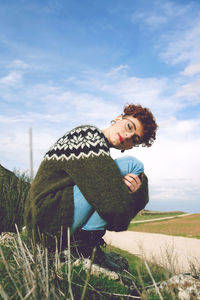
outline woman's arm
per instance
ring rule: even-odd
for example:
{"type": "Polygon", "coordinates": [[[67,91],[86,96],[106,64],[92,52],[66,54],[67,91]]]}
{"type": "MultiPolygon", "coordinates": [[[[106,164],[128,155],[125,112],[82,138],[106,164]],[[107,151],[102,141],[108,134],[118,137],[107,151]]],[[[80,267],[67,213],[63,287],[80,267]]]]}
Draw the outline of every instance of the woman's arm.
{"type": "Polygon", "coordinates": [[[123,181],[125,185],[129,188],[129,193],[132,194],[137,191],[140,187],[141,186],[141,182],[140,178],[137,175],[130,173],[128,174],[127,174],[123,177],[123,181]]]}

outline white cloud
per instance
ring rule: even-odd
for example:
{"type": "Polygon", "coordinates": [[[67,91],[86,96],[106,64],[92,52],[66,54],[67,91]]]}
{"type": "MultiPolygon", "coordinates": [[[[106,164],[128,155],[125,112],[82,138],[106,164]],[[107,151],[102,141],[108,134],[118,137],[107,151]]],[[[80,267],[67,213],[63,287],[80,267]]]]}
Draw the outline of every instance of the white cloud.
{"type": "Polygon", "coordinates": [[[171,64],[187,64],[184,69],[176,79],[177,83],[177,87],[174,91],[174,100],[178,103],[179,98],[183,103],[188,104],[192,103],[194,104],[199,103],[200,99],[200,80],[197,76],[199,75],[200,71],[200,51],[199,53],[200,45],[200,23],[199,18],[194,18],[194,20],[190,19],[187,23],[188,24],[187,29],[175,29],[173,33],[167,34],[160,44],[162,48],[160,56],[166,63],[171,64]]]}
{"type": "MultiPolygon", "coordinates": [[[[1,143],[0,155],[1,157],[1,164],[5,167],[11,170],[18,169],[22,171],[28,171],[30,166],[29,163],[29,154],[30,150],[29,145],[29,128],[25,126],[19,125],[15,125],[15,130],[7,128],[6,135],[0,133],[1,143]]],[[[52,145],[59,137],[58,132],[55,130],[53,131],[49,129],[40,127],[42,128],[33,128],[33,158],[34,172],[35,174],[45,154],[52,145]]]]}
{"type": "Polygon", "coordinates": [[[120,72],[128,69],[128,65],[121,65],[118,67],[114,67],[116,68],[111,69],[111,71],[106,74],[106,77],[110,77],[111,75],[111,77],[120,73],[120,72]]]}
{"type": "Polygon", "coordinates": [[[157,117],[174,115],[179,110],[186,107],[187,103],[191,101],[190,97],[195,95],[198,96],[198,81],[195,85],[196,89],[194,91],[194,85],[190,87],[193,94],[189,93],[189,88],[184,87],[179,80],[177,82],[166,78],[146,78],[130,77],[121,71],[126,70],[127,66],[120,66],[105,73],[95,72],[88,72],[81,80],[77,78],[72,78],[73,84],[76,88],[73,88],[52,83],[47,84],[33,85],[26,89],[24,97],[31,103],[37,103],[44,111],[50,115],[60,115],[62,109],[62,114],[65,114],[70,121],[75,114],[77,118],[77,122],[98,122],[105,121],[120,113],[125,103],[139,103],[150,108],[157,117]],[[89,90],[84,93],[77,90],[89,90]],[[185,97],[182,96],[185,90],[185,97]]]}
{"type": "Polygon", "coordinates": [[[7,128],[6,133],[6,135],[2,134],[3,133],[0,134],[1,142],[1,148],[0,152],[1,158],[1,163],[3,166],[12,170],[15,168],[17,169],[22,168],[23,171],[25,171],[29,168],[28,161],[29,163],[28,148],[28,132],[27,130],[27,134],[24,132],[15,131],[15,130],[12,131],[7,128]]]}
{"type": "Polygon", "coordinates": [[[195,63],[197,64],[189,64],[184,70],[181,74],[185,75],[186,76],[190,76],[200,73],[200,63],[195,63]]]}
{"type": "Polygon", "coordinates": [[[113,92],[118,93],[122,96],[127,99],[129,98],[133,98],[133,97],[139,101],[146,99],[148,94],[149,98],[153,99],[157,99],[161,92],[162,88],[165,84],[164,80],[160,80],[155,78],[140,78],[132,77],[119,82],[117,86],[113,86],[113,92]],[[117,87],[117,90],[114,89],[117,87]]]}
{"type": "Polygon", "coordinates": [[[182,5],[174,2],[172,1],[154,1],[150,3],[152,8],[147,11],[138,11],[132,14],[132,18],[131,19],[133,23],[145,24],[148,28],[148,30],[160,30],[161,25],[169,24],[174,22],[175,19],[175,23],[176,25],[178,17],[184,18],[184,17],[191,8],[190,4],[186,5],[182,5]]]}
{"type": "Polygon", "coordinates": [[[160,8],[163,12],[169,19],[170,22],[172,20],[169,18],[175,18],[176,21],[178,18],[179,17],[183,18],[187,16],[188,13],[192,10],[193,10],[193,4],[191,3],[184,4],[178,3],[174,1],[167,1],[163,2],[162,0],[160,1],[158,1],[160,8]]]}
{"type": "Polygon", "coordinates": [[[171,117],[171,118],[160,120],[159,124],[160,126],[159,133],[160,139],[163,135],[166,140],[166,138],[176,142],[180,143],[184,141],[189,138],[193,139],[195,140],[198,136],[200,139],[200,132],[196,129],[200,127],[200,121],[199,119],[185,120],[178,120],[174,117],[171,117]]]}
{"type": "Polygon", "coordinates": [[[160,26],[160,25],[165,23],[167,22],[167,18],[166,17],[155,14],[153,15],[147,16],[145,20],[144,20],[146,24],[152,27],[152,28],[156,28],[160,26]]]}
{"type": "MultiPolygon", "coordinates": [[[[108,101],[102,97],[98,95],[98,90],[93,93],[86,93],[75,91],[72,89],[66,87],[49,84],[41,84],[30,87],[26,90],[25,97],[34,104],[36,100],[38,105],[40,105],[43,111],[45,111],[44,118],[48,115],[53,119],[53,115],[55,118],[55,122],[60,122],[61,124],[64,120],[70,122],[74,122],[71,124],[90,123],[94,123],[99,124],[100,122],[104,122],[117,114],[121,111],[123,104],[121,106],[118,101],[114,104],[112,101],[108,101]]],[[[86,79],[85,83],[88,84],[88,80],[86,79]]]]}
{"type": "Polygon", "coordinates": [[[8,67],[12,69],[14,68],[15,69],[26,69],[30,68],[30,65],[18,59],[16,60],[15,60],[8,64],[8,67]]]}
{"type": "Polygon", "coordinates": [[[20,72],[13,71],[11,72],[7,75],[4,77],[0,78],[0,84],[7,85],[15,85],[21,81],[22,77],[20,72]]]}
{"type": "Polygon", "coordinates": [[[163,211],[163,210],[167,211],[174,210],[189,212],[194,213],[200,213],[200,204],[199,202],[200,188],[198,183],[194,183],[193,180],[179,179],[172,179],[168,178],[168,180],[163,180],[160,185],[156,184],[150,187],[150,201],[147,207],[147,209],[159,210],[163,211]]]}
{"type": "Polygon", "coordinates": [[[175,95],[176,97],[185,98],[189,99],[191,102],[200,102],[200,78],[198,78],[198,79],[192,82],[185,84],[181,86],[180,87],[177,91],[175,95]]]}
{"type": "Polygon", "coordinates": [[[193,75],[197,72],[199,72],[200,54],[199,50],[200,48],[200,32],[199,9],[199,5],[194,2],[191,2],[186,4],[176,3],[173,1],[154,1],[152,5],[152,9],[148,11],[138,11],[133,14],[132,19],[134,23],[138,23],[140,27],[142,24],[146,25],[144,30],[157,30],[157,37],[155,47],[156,49],[160,49],[160,57],[165,63],[170,64],[189,63],[182,75],[193,75]],[[161,30],[163,25],[168,25],[163,32],[161,30]]]}
{"type": "MultiPolygon", "coordinates": [[[[102,92],[108,94],[112,100],[131,103],[138,103],[148,107],[153,110],[155,114],[161,116],[172,115],[182,108],[187,104],[181,99],[176,98],[175,93],[177,86],[177,82],[166,78],[150,78],[129,77],[125,74],[119,75],[115,78],[115,76],[107,78],[106,74],[97,74],[93,73],[89,74],[85,82],[86,85],[90,85],[93,87],[95,87],[97,92],[102,92]]],[[[82,86],[84,83],[82,80],[82,86]]]]}
{"type": "Polygon", "coordinates": [[[137,12],[132,14],[131,20],[133,23],[137,23],[141,24],[143,23],[148,26],[148,29],[151,30],[153,29],[154,30],[158,28],[159,28],[159,26],[166,23],[167,21],[167,17],[162,14],[154,12],[152,13],[146,12],[148,13],[142,12],[137,12]]]}
{"type": "Polygon", "coordinates": [[[173,34],[167,35],[162,44],[163,48],[160,55],[163,60],[168,63],[175,64],[183,62],[189,62],[189,64],[196,64],[200,62],[200,56],[199,52],[200,46],[200,23],[199,18],[196,20],[191,20],[190,24],[188,26],[187,30],[179,30],[175,30],[173,34]]]}
{"type": "Polygon", "coordinates": [[[27,113],[25,114],[27,115],[21,114],[20,114],[12,116],[6,116],[0,115],[0,124],[18,124],[16,123],[23,124],[36,124],[45,122],[54,123],[61,123],[67,120],[67,117],[65,113],[56,114],[36,113],[31,112],[27,113]]]}
{"type": "MultiPolygon", "coordinates": [[[[153,3],[152,10],[139,12],[134,13],[135,21],[148,25],[145,30],[154,29],[158,29],[156,43],[154,48],[160,52],[159,57],[167,64],[183,66],[184,64],[184,70],[172,78],[165,79],[165,83],[156,85],[153,85],[152,89],[155,93],[151,93],[148,85],[144,91],[148,91],[145,96],[149,93],[150,98],[155,104],[159,102],[159,111],[166,111],[166,113],[170,111],[172,115],[181,109],[187,107],[187,105],[199,103],[200,97],[200,83],[199,78],[195,77],[200,74],[200,25],[198,9],[199,6],[194,3],[182,4],[178,4],[172,1],[154,1],[153,3]],[[162,33],[160,26],[165,23],[168,25],[162,33]],[[156,89],[159,94],[156,95],[156,89]],[[163,95],[168,95],[164,97],[163,95]]],[[[134,92],[134,88],[130,88],[130,91],[134,92]]],[[[129,93],[129,89],[127,89],[127,94],[129,93]]]]}

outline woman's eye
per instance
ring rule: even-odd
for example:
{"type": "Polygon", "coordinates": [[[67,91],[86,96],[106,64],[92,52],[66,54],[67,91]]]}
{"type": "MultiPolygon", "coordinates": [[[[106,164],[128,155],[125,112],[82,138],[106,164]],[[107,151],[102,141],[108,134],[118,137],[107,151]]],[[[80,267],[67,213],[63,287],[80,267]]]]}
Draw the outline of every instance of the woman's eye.
{"type": "Polygon", "coordinates": [[[135,135],[133,135],[132,139],[134,144],[139,144],[140,142],[140,140],[139,136],[135,135]]]}
{"type": "Polygon", "coordinates": [[[128,123],[128,129],[131,130],[132,128],[130,123],[128,123]]]}

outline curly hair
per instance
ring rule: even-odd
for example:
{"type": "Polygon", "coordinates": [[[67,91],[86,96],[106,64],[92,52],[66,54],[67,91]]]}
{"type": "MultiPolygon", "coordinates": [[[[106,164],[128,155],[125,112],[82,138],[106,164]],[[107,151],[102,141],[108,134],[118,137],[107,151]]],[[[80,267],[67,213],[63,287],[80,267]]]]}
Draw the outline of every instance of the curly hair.
{"type": "Polygon", "coordinates": [[[124,107],[124,115],[130,115],[138,119],[141,123],[143,127],[143,135],[142,140],[140,144],[145,147],[151,147],[156,138],[156,131],[158,127],[158,126],[152,113],[148,108],[145,108],[140,105],[128,104],[127,103],[124,107]]]}

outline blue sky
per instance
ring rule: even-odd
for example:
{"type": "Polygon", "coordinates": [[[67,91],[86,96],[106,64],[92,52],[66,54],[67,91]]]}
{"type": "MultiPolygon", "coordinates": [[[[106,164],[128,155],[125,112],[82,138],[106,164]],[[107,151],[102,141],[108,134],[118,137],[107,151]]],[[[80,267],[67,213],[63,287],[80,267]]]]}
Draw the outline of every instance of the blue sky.
{"type": "MultiPolygon", "coordinates": [[[[200,161],[199,157],[200,141],[200,1],[114,0],[45,0],[41,1],[31,0],[6,1],[0,0],[0,139],[1,143],[0,154],[0,162],[4,167],[13,170],[14,168],[29,172],[29,127],[33,129],[34,172],[36,173],[43,156],[52,144],[67,131],[79,124],[93,124],[103,129],[109,125],[110,120],[121,113],[125,103],[139,103],[150,108],[156,117],[159,127],[157,140],[151,148],[137,148],[129,151],[124,154],[135,155],[144,162],[146,173],[149,177],[150,195],[150,203],[146,208],[161,210],[182,210],[190,212],[200,212],[200,161]]],[[[113,149],[112,153],[113,159],[122,155],[113,149]]]]}

